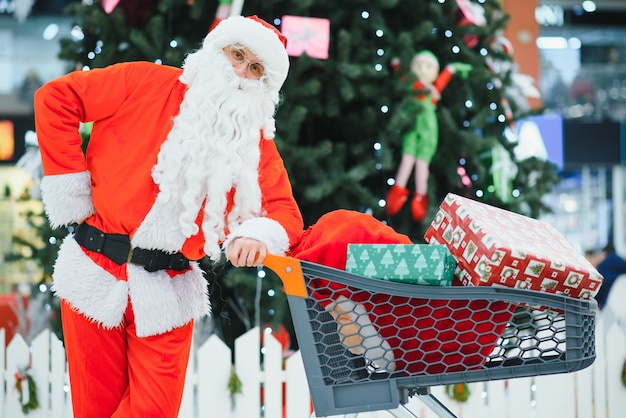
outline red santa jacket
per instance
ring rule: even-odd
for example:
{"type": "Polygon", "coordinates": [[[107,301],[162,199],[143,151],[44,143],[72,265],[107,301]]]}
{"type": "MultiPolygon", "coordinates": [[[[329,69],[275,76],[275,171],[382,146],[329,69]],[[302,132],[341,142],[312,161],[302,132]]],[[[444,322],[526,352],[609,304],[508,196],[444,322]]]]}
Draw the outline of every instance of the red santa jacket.
{"type": "MultiPolygon", "coordinates": [[[[35,120],[45,176],[42,182],[42,198],[51,226],[56,227],[82,220],[106,232],[123,234],[148,236],[150,248],[169,250],[175,238],[163,233],[169,226],[143,222],[157,200],[158,187],[150,175],[160,149],[171,129],[187,87],[179,78],[183,70],[144,62],[118,64],[102,69],[74,72],[45,84],[35,95],[35,120]],[[78,123],[94,121],[87,153],[82,152],[78,123]]],[[[82,313],[108,327],[120,325],[129,295],[135,312],[138,335],[152,335],[172,329],[209,312],[205,281],[196,263],[192,261],[192,268],[185,272],[161,271],[149,273],[139,266],[128,264],[120,266],[98,254],[84,250],[72,239],[65,239],[55,265],[53,290],[82,313]]],[[[303,221],[294,199],[284,165],[273,141],[260,138],[259,180],[265,217],[243,222],[237,236],[249,236],[266,242],[271,253],[285,252],[298,241],[303,229],[303,221]]],[[[182,241],[180,249],[189,259],[198,260],[203,256],[204,235],[199,233],[182,241]]]]}

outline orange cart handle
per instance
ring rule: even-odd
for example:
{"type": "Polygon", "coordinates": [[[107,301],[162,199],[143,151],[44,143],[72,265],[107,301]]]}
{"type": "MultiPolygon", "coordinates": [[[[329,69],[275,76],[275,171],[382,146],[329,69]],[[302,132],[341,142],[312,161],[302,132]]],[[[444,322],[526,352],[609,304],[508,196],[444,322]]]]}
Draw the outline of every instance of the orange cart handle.
{"type": "Polygon", "coordinates": [[[308,294],[305,284],[303,275],[300,263],[296,258],[281,256],[273,254],[267,254],[262,264],[275,272],[279,277],[283,283],[284,292],[288,295],[306,298],[308,294]]]}

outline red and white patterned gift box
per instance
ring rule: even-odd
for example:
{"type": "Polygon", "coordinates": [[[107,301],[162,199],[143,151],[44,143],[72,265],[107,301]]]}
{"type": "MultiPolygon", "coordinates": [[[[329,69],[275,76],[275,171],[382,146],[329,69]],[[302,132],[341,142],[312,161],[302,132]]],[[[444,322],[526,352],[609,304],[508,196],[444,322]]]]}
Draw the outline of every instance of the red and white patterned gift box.
{"type": "Polygon", "coordinates": [[[557,229],[544,222],[449,193],[441,204],[438,212],[425,234],[425,239],[430,243],[445,244],[457,261],[455,276],[463,285],[494,285],[535,290],[564,295],[582,299],[589,299],[596,295],[604,279],[582,254],[573,247],[557,229]]]}

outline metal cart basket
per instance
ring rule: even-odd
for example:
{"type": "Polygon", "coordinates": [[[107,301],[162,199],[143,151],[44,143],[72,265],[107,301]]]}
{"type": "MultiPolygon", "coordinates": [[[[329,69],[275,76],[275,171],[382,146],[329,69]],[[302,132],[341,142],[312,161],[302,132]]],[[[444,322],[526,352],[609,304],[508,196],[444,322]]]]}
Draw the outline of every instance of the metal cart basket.
{"type": "Polygon", "coordinates": [[[580,300],[558,295],[526,290],[500,287],[425,286],[373,279],[293,258],[269,255],[263,263],[281,278],[288,300],[297,339],[302,355],[316,417],[372,411],[401,409],[411,396],[416,396],[441,417],[455,417],[428,389],[433,386],[573,372],[590,366],[595,359],[595,315],[598,307],[594,300],[580,300]]]}

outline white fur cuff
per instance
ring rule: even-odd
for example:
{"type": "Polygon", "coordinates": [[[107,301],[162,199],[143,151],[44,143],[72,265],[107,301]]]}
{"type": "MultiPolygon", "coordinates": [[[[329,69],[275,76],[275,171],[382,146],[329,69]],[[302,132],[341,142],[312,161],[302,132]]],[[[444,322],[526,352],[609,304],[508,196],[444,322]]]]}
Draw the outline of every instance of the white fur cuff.
{"type": "Polygon", "coordinates": [[[231,241],[239,237],[244,237],[256,239],[266,244],[269,252],[274,254],[283,255],[289,250],[289,239],[286,231],[281,224],[274,220],[269,218],[254,218],[243,222],[231,232],[223,244],[223,248],[226,249],[231,241]]]}
{"type": "Polygon", "coordinates": [[[91,179],[89,171],[83,172],[46,176],[41,180],[41,187],[42,199],[45,211],[52,228],[56,228],[69,225],[76,222],[80,223],[95,212],[91,196],[91,179]]]}

